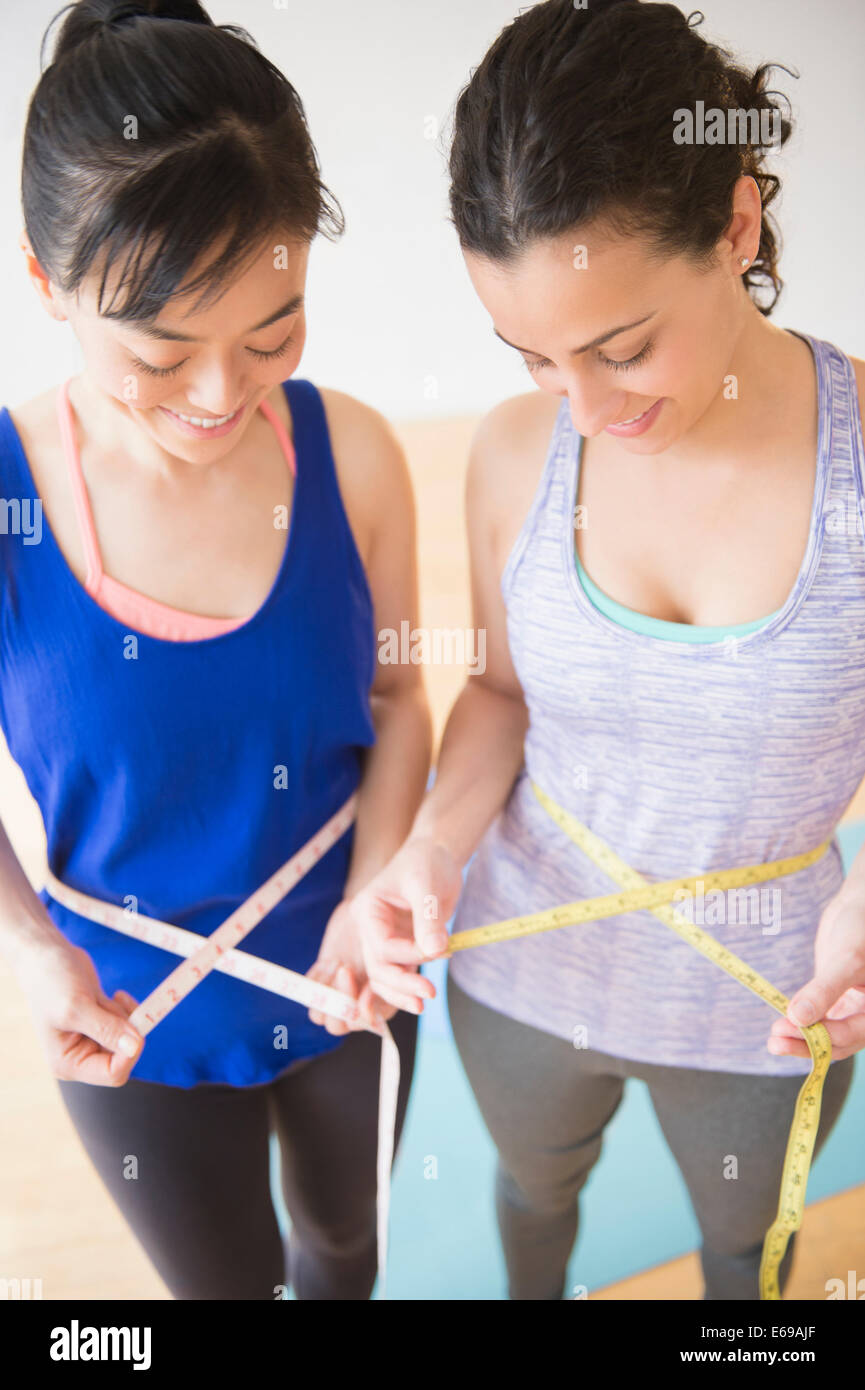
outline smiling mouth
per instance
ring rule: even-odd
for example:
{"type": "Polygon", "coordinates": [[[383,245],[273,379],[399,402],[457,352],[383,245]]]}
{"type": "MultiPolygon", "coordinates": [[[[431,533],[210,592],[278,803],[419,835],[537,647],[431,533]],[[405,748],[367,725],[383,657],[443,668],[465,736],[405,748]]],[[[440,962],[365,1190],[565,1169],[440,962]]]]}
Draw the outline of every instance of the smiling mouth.
{"type": "Polygon", "coordinates": [[[615,426],[635,423],[642,418],[654,407],[649,407],[648,409],[633,417],[615,422],[615,426]]]}
{"type": "Polygon", "coordinates": [[[228,415],[217,417],[202,417],[184,413],[167,407],[163,407],[171,414],[188,423],[200,428],[214,428],[226,424],[237,416],[243,408],[242,406],[228,415]]]}

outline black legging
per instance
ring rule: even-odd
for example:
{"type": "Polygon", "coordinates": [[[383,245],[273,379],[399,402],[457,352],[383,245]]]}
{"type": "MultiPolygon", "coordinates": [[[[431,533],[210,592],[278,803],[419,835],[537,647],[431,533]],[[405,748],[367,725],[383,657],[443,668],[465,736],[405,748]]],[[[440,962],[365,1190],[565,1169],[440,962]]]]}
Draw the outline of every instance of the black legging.
{"type": "MultiPolygon", "coordinates": [[[[291,1285],[297,1299],[369,1299],[376,1278],[376,1159],[380,1041],[371,1033],[357,1031],[328,1053],[295,1064],[271,1083],[251,1087],[205,1084],[185,1089],[133,1079],[117,1089],[61,1080],[56,1084],[86,1150],[116,1204],[174,1298],[186,1300],[250,1300],[279,1298],[279,1286],[291,1285]],[[269,1133],[275,1128],[281,1149],[282,1190],[293,1228],[285,1250],[271,1198],[269,1172],[269,1133]]],[[[414,1065],[418,1017],[400,1009],[389,1023],[401,1062],[396,1141],[402,1130],[414,1065]]]]}

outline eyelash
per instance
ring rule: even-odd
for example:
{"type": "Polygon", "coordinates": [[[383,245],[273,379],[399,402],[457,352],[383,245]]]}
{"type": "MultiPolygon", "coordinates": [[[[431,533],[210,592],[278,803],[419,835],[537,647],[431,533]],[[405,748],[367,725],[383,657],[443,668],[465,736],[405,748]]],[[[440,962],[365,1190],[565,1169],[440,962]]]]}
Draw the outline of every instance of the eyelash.
{"type": "MultiPolygon", "coordinates": [[[[617,362],[598,354],[600,361],[606,365],[617,371],[626,371],[633,370],[647,360],[653,350],[654,344],[651,339],[634,357],[621,362],[617,362]]],[[[531,362],[524,359],[525,366],[530,373],[534,373],[551,364],[546,358],[531,362]]]]}
{"type": "MultiPolygon", "coordinates": [[[[146,374],[164,378],[172,376],[177,373],[184,364],[186,359],[169,368],[158,368],[144,362],[135,356],[133,359],[138,369],[146,374]]],[[[263,352],[259,350],[250,348],[247,349],[255,358],[262,361],[276,359],[285,355],[292,343],[292,338],[290,335],[278,349],[268,352],[263,352]]]]}

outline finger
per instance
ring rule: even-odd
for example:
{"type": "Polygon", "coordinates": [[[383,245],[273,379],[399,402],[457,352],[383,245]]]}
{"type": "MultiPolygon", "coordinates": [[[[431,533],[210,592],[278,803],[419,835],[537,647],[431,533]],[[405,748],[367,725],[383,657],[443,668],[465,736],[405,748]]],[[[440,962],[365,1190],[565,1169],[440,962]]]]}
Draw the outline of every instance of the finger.
{"type": "MultiPolygon", "coordinates": [[[[861,1011],[842,1018],[821,1020],[822,1026],[826,1028],[833,1047],[833,1055],[836,1047],[861,1046],[865,1040],[865,1014],[861,1011]]],[[[780,1038],[802,1042],[807,1051],[807,1045],[800,1030],[785,1017],[775,1021],[770,1031],[770,1037],[780,1038]]]]}
{"type": "Polygon", "coordinates": [[[353,969],[343,961],[338,968],[336,978],[336,988],[352,998],[356,999],[358,994],[358,984],[353,969]]]}
{"type": "MultiPolygon", "coordinates": [[[[850,1055],[865,1046],[865,1014],[859,1013],[842,1020],[822,1021],[830,1040],[833,1060],[840,1060],[846,1055],[850,1055]]],[[[811,1056],[807,1043],[798,1030],[786,1031],[792,1027],[787,1019],[779,1020],[781,1028],[774,1024],[770,1036],[770,1051],[805,1057],[811,1056]]]]}
{"type": "Polygon", "coordinates": [[[395,933],[392,921],[374,918],[369,923],[362,938],[365,958],[374,959],[381,957],[388,958],[388,953],[396,950],[396,943],[399,943],[399,954],[392,955],[391,959],[401,959],[407,963],[419,964],[427,958],[415,941],[395,933]]]}
{"type": "Polygon", "coordinates": [[[79,1035],[62,1048],[57,1073],[66,1079],[104,1086],[117,1086],[126,1082],[136,1059],[127,1058],[120,1053],[113,1053],[101,1047],[88,1037],[79,1035]]]}
{"type": "Polygon", "coordinates": [[[364,934],[370,949],[375,951],[386,938],[394,939],[394,914],[409,915],[413,940],[406,943],[414,948],[414,954],[407,957],[417,963],[445,953],[448,942],[447,933],[427,917],[430,895],[425,892],[427,885],[425,881],[414,879],[407,884],[405,896],[398,899],[385,900],[380,898],[366,908],[363,914],[365,929],[364,934]]]}
{"type": "MultiPolygon", "coordinates": [[[[336,971],[334,984],[336,989],[352,998],[357,998],[357,985],[352,971],[345,964],[341,964],[336,971]]],[[[334,1035],[343,1035],[349,1031],[349,1026],[345,1021],[332,1015],[325,1015],[324,1025],[327,1031],[334,1035]]]]}
{"type": "Polygon", "coordinates": [[[375,951],[378,958],[388,962],[418,965],[424,963],[428,957],[419,947],[415,941],[396,936],[389,936],[381,939],[376,945],[375,951]]]}
{"type": "Polygon", "coordinates": [[[124,1009],[127,1017],[138,1008],[140,1002],[125,990],[115,990],[114,999],[119,1002],[124,1009]]]}
{"type": "Polygon", "coordinates": [[[865,1004],[865,993],[859,989],[852,988],[843,995],[832,1008],[827,1011],[826,1017],[831,1019],[842,1018],[862,1011],[865,1004]]]}
{"type": "Polygon", "coordinates": [[[361,989],[357,1002],[357,1008],[354,1018],[344,1021],[349,1032],[365,1031],[371,1026],[375,1027],[375,1020],[371,1015],[370,1007],[368,1001],[371,992],[367,981],[361,989]]]}
{"type": "Polygon", "coordinates": [[[423,1012],[423,1002],[416,997],[406,995],[388,985],[375,982],[371,982],[376,995],[397,1008],[419,1015],[423,1012]]]}
{"type": "Polygon", "coordinates": [[[429,978],[414,972],[410,972],[395,966],[379,965],[370,975],[370,981],[374,989],[378,989],[380,983],[389,985],[400,993],[416,998],[431,999],[436,996],[436,988],[429,978]]]}
{"type": "Polygon", "coordinates": [[[865,1015],[861,1012],[843,1019],[835,1020],[824,1024],[829,1034],[833,1049],[833,1057],[837,1057],[840,1051],[856,1052],[865,1046],[865,1015]]]}
{"type": "Polygon", "coordinates": [[[843,998],[825,1013],[825,1019],[836,1019],[845,1017],[848,1011],[849,1006],[845,1004],[843,998]]]}
{"type": "Polygon", "coordinates": [[[127,1014],[121,1002],[117,999],[116,995],[110,998],[100,991],[97,995],[97,1001],[100,1007],[123,1019],[127,1019],[127,1014]]]}
{"type": "Polygon", "coordinates": [[[359,1011],[364,1019],[371,1025],[375,1026],[382,1022],[388,1022],[397,1012],[397,1005],[388,1003],[375,993],[368,982],[362,991],[359,1003],[359,1011]]]}
{"type": "MultiPolygon", "coordinates": [[[[317,960],[306,973],[307,977],[316,983],[331,986],[334,973],[338,962],[329,960],[317,960]]],[[[326,1015],[320,1010],[311,1008],[307,1011],[311,1022],[319,1026],[323,1026],[326,1015]]]]}
{"type": "Polygon", "coordinates": [[[800,1029],[787,1018],[783,1017],[776,1020],[772,1024],[770,1032],[772,1036],[801,1039],[802,1035],[800,1029]]]}
{"type": "MultiPolygon", "coordinates": [[[[850,937],[844,936],[834,939],[837,947],[832,956],[810,981],[792,996],[786,1014],[795,1022],[807,1025],[822,1019],[849,989],[855,987],[860,977],[862,969],[861,958],[850,942],[850,937]]],[[[856,924],[858,937],[858,918],[856,924]]]]}
{"type": "Polygon", "coordinates": [[[797,1040],[785,1037],[771,1037],[767,1044],[767,1048],[773,1055],[787,1055],[805,1058],[810,1056],[807,1046],[801,1039],[797,1040]]]}
{"type": "Polygon", "coordinates": [[[137,1058],[144,1043],[143,1037],[128,1021],[124,1016],[99,1005],[96,1000],[84,997],[75,1001],[69,1012],[68,1031],[81,1034],[95,1042],[109,1053],[118,1052],[126,1058],[137,1058]]]}
{"type": "Polygon", "coordinates": [[[448,948],[448,936],[443,926],[439,924],[437,916],[430,918],[429,911],[432,906],[436,913],[438,905],[434,895],[428,893],[428,882],[411,877],[406,885],[406,893],[411,909],[415,941],[426,959],[434,958],[446,952],[448,948]]]}

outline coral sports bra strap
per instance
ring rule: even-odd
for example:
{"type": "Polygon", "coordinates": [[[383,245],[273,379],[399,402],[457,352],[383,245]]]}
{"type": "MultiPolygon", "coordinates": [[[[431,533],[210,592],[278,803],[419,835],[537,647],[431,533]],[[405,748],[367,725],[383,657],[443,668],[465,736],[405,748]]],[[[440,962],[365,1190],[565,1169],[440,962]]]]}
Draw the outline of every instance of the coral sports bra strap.
{"type": "MultiPolygon", "coordinates": [[[[88,593],[95,597],[104,583],[108,582],[113,592],[128,589],[104,574],[94,521],[77,445],[72,408],[68,393],[69,380],[62,382],[57,395],[57,407],[62,441],[72,487],[76,511],[87,563],[85,586],[88,593]]],[[[273,407],[264,398],[259,404],[259,408],[274,429],[292,475],[296,477],[296,455],[291,437],[273,407]]],[[[207,632],[225,627],[221,620],[202,619],[198,621],[207,632]]],[[[155,602],[137,594],[141,606],[146,607],[155,602]]],[[[227,620],[229,627],[244,620],[227,620]]]]}
{"type": "Polygon", "coordinates": [[[295,453],[292,441],[283,423],[271,405],[264,398],[259,404],[259,408],[272,426],[288,463],[292,476],[296,478],[296,462],[295,453]]]}

